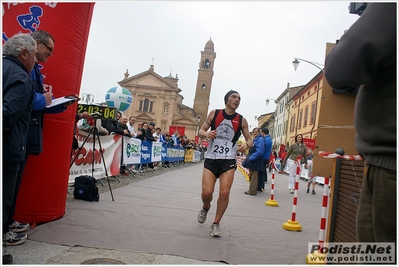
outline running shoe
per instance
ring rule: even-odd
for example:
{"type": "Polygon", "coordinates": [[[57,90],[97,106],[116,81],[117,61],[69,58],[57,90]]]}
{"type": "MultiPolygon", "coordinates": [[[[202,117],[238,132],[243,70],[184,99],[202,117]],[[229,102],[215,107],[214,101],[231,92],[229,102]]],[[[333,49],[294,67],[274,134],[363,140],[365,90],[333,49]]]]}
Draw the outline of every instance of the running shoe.
{"type": "Polygon", "coordinates": [[[211,236],[214,237],[222,237],[222,233],[220,229],[220,227],[218,223],[213,223],[211,226],[211,236]]]}
{"type": "Polygon", "coordinates": [[[23,232],[23,231],[27,230],[30,226],[30,224],[28,223],[22,223],[15,221],[13,223],[9,225],[9,229],[14,232],[17,233],[23,232]]]}
{"type": "Polygon", "coordinates": [[[203,224],[206,220],[207,214],[209,210],[210,209],[206,210],[203,207],[198,214],[198,217],[197,218],[199,223],[203,224]]]}
{"type": "Polygon", "coordinates": [[[5,234],[3,234],[3,245],[9,245],[9,246],[22,244],[22,243],[26,241],[27,237],[27,235],[25,234],[21,234],[15,233],[11,231],[9,231],[5,234]]]}

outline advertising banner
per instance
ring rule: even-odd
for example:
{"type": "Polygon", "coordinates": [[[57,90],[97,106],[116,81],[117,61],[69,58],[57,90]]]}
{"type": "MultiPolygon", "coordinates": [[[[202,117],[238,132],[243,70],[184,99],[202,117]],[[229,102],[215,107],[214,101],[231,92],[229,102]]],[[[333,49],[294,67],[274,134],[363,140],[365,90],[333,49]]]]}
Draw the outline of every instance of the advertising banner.
{"type": "Polygon", "coordinates": [[[193,156],[193,162],[199,162],[201,159],[201,152],[200,152],[196,150],[195,149],[193,156]]]}
{"type": "Polygon", "coordinates": [[[69,183],[74,183],[76,177],[83,175],[93,176],[94,178],[99,179],[106,177],[104,165],[106,165],[108,176],[113,176],[119,174],[121,158],[122,135],[114,135],[100,136],[100,140],[97,137],[94,144],[92,136],[88,136],[88,133],[80,130],[77,137],[79,148],[75,150],[72,159],[73,163],[70,169],[69,176],[69,183]],[[100,150],[100,142],[104,159],[103,162],[100,150]],[[93,152],[93,143],[94,145],[94,155],[93,152]],[[92,164],[94,158],[94,165],[92,164]]]}
{"type": "Polygon", "coordinates": [[[162,143],[160,142],[153,142],[152,145],[151,161],[154,162],[160,162],[162,159],[162,143]]]}
{"type": "Polygon", "coordinates": [[[303,138],[303,142],[305,143],[306,147],[311,149],[314,150],[315,150],[315,144],[316,140],[315,139],[303,138]]]}
{"type": "Polygon", "coordinates": [[[172,162],[184,160],[185,151],[184,148],[169,148],[168,146],[167,151],[167,158],[169,162],[172,162]]]}
{"type": "Polygon", "coordinates": [[[187,150],[186,150],[184,158],[184,162],[193,162],[194,151],[193,149],[189,149],[187,150]]]}
{"type": "Polygon", "coordinates": [[[140,163],[143,164],[147,164],[151,163],[152,146],[152,142],[150,142],[146,140],[144,140],[141,144],[141,158],[140,163]]]}
{"type": "Polygon", "coordinates": [[[141,156],[141,140],[136,138],[132,138],[125,136],[123,138],[123,164],[125,165],[136,164],[140,164],[141,156]]]}

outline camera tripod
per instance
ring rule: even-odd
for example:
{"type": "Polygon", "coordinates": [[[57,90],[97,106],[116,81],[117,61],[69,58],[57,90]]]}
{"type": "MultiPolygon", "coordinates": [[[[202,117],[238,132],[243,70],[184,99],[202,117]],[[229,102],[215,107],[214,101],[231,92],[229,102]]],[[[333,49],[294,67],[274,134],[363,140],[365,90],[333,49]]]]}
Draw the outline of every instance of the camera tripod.
{"type": "MultiPolygon", "coordinates": [[[[95,126],[91,126],[89,133],[78,150],[76,154],[77,156],[84,146],[84,145],[90,136],[92,135],[93,142],[92,155],[92,177],[94,177],[94,169],[95,153],[95,149],[96,137],[97,137],[100,149],[99,151],[101,156],[106,176],[111,196],[113,202],[115,200],[114,199],[112,191],[106,166],[103,153],[98,130],[96,126],[97,120],[93,115],[94,125],[95,126]]],[[[71,163],[70,168],[71,168],[76,159],[76,157],[75,156],[73,160],[71,163]]],[[[99,181],[103,186],[103,184],[100,179],[99,181]]]]}

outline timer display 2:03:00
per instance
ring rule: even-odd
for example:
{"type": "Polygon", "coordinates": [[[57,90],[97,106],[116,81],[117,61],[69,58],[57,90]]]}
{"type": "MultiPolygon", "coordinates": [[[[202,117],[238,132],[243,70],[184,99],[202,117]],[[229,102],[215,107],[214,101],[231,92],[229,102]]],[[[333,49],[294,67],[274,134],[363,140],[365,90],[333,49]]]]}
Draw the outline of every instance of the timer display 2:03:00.
{"type": "Polygon", "coordinates": [[[95,113],[98,112],[102,118],[111,118],[115,119],[117,111],[116,108],[112,108],[101,106],[89,105],[79,104],[77,110],[78,113],[81,113],[85,111],[89,114],[95,113]]]}

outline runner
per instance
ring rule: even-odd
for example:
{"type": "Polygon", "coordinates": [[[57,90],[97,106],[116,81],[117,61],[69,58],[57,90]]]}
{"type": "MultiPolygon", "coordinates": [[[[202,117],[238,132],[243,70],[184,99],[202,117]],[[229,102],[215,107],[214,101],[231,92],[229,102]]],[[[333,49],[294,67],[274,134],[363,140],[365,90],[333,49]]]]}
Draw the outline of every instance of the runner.
{"type": "Polygon", "coordinates": [[[211,236],[216,237],[221,237],[222,235],[219,224],[228,205],[230,192],[236,168],[236,155],[237,151],[243,153],[252,146],[252,142],[248,127],[248,122],[244,117],[236,112],[241,100],[239,93],[231,89],[224,97],[225,105],[225,109],[222,110],[218,109],[211,111],[199,132],[199,136],[209,140],[209,145],[205,156],[204,167],[202,177],[202,193],[201,195],[203,206],[198,215],[198,222],[202,224],[206,221],[207,214],[210,208],[216,181],[219,178],[220,183],[219,196],[214,220],[211,226],[211,236]],[[239,146],[235,144],[242,133],[247,143],[239,146]]]}

